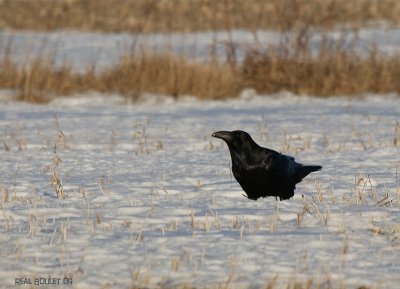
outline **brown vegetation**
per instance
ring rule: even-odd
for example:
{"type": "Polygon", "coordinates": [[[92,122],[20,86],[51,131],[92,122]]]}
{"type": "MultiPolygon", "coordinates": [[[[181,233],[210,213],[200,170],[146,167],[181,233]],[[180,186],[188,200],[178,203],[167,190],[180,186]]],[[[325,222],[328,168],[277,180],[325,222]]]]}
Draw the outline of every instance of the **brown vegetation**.
{"type": "Polygon", "coordinates": [[[116,66],[100,71],[89,69],[83,73],[77,73],[67,63],[60,67],[55,67],[54,55],[42,55],[18,65],[13,62],[12,39],[0,43],[0,87],[13,90],[17,99],[32,102],[45,102],[54,95],[69,95],[93,91],[105,93],[120,93],[136,100],[144,92],[170,95],[178,98],[184,95],[193,95],[203,99],[219,99],[237,96],[242,89],[250,87],[261,93],[273,93],[281,91],[290,91],[294,93],[322,96],[374,93],[400,93],[400,55],[390,56],[384,55],[372,46],[361,56],[352,45],[344,48],[344,36],[333,43],[329,41],[325,30],[321,31],[320,51],[313,55],[310,50],[310,36],[315,25],[330,28],[339,23],[353,26],[354,33],[365,21],[384,19],[393,23],[400,21],[400,2],[392,0],[347,1],[341,0],[272,0],[268,1],[256,0],[243,1],[229,0],[219,1],[197,0],[165,0],[161,1],[147,0],[122,1],[118,0],[58,0],[18,1],[0,0],[0,27],[37,30],[70,29],[107,31],[158,32],[210,30],[244,28],[252,30],[270,28],[291,33],[292,39],[283,39],[278,47],[259,47],[246,51],[244,62],[239,62],[235,57],[236,46],[232,41],[226,44],[226,61],[217,61],[215,55],[210,55],[210,62],[202,63],[173,54],[167,47],[162,53],[152,53],[145,49],[133,49],[132,54],[123,57],[116,66]]]}
{"type": "Polygon", "coordinates": [[[277,56],[278,51],[269,51],[260,53],[256,51],[248,54],[242,67],[241,76],[245,86],[252,87],[262,93],[272,93],[285,90],[300,94],[323,96],[344,95],[355,95],[365,93],[400,93],[400,56],[387,56],[380,53],[375,49],[364,57],[359,55],[355,52],[342,49],[332,50],[324,49],[316,56],[310,56],[309,52],[295,57],[287,56],[277,56]]]}
{"type": "Polygon", "coordinates": [[[355,95],[365,93],[400,93],[400,56],[384,56],[374,48],[368,55],[362,56],[353,51],[342,48],[322,48],[319,54],[312,56],[307,46],[296,46],[271,48],[264,50],[255,50],[247,52],[245,59],[242,63],[227,61],[223,63],[216,61],[201,63],[167,52],[157,54],[141,52],[123,57],[116,66],[98,72],[90,69],[83,73],[74,72],[67,64],[56,68],[52,56],[41,56],[23,65],[14,65],[10,52],[4,53],[4,57],[0,62],[0,88],[13,89],[16,99],[31,102],[45,102],[53,96],[78,94],[90,91],[98,91],[104,93],[118,93],[136,99],[143,93],[154,93],[173,96],[177,98],[187,95],[193,95],[202,99],[219,99],[237,96],[242,89],[249,87],[254,88],[260,93],[274,93],[282,91],[290,91],[294,93],[320,96],[343,95],[355,95]],[[282,51],[290,51],[283,55],[282,51]]]}
{"type": "Polygon", "coordinates": [[[1,0],[0,5],[0,28],[7,28],[46,31],[64,29],[91,31],[116,32],[124,31],[135,32],[151,32],[192,31],[230,29],[263,29],[286,30],[300,24],[310,26],[321,26],[325,28],[331,28],[338,24],[350,24],[354,27],[365,25],[367,21],[385,20],[393,24],[398,24],[400,20],[400,2],[396,0],[363,0],[359,1],[337,0],[226,0],[219,1],[209,0],[93,0],[1,0]]]}
{"type": "Polygon", "coordinates": [[[38,103],[48,101],[53,96],[78,94],[90,91],[98,91],[104,93],[118,93],[134,99],[140,96],[142,92],[170,95],[177,97],[188,95],[194,95],[200,98],[213,99],[236,96],[241,87],[238,73],[226,65],[215,62],[206,64],[201,64],[166,52],[161,54],[142,53],[138,55],[130,55],[122,58],[117,66],[97,72],[89,70],[83,73],[76,73],[66,64],[60,67],[55,67],[52,56],[41,56],[23,65],[17,65],[12,62],[10,53],[6,53],[4,58],[0,63],[0,88],[12,89],[15,93],[15,98],[19,100],[38,103]]]}

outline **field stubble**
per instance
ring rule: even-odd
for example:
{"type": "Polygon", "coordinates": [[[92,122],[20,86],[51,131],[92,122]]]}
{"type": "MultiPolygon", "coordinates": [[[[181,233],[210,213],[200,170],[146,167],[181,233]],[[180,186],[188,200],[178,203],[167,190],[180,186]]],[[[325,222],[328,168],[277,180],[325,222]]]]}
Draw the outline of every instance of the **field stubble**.
{"type": "MultiPolygon", "coordinates": [[[[173,175],[166,187],[164,179],[151,179],[139,197],[124,194],[132,189],[132,179],[122,183],[123,174],[110,176],[91,175],[88,183],[73,184],[74,174],[80,179],[88,173],[84,167],[71,162],[78,147],[67,129],[64,135],[56,118],[56,135],[52,134],[48,140],[40,139],[37,144],[50,144],[38,153],[26,137],[24,131],[12,131],[2,139],[5,154],[30,150],[41,157],[38,167],[46,165],[39,186],[50,183],[44,190],[48,195],[38,194],[35,189],[18,186],[22,174],[35,166],[22,163],[14,164],[15,172],[1,184],[2,231],[38,242],[34,244],[8,243],[8,259],[12,269],[24,263],[42,264],[35,254],[41,245],[41,250],[59,256],[53,263],[60,272],[77,280],[86,276],[89,263],[109,266],[101,269],[104,274],[114,274],[108,255],[104,262],[95,249],[103,246],[101,239],[111,233],[116,238],[104,239],[115,244],[113,248],[103,247],[118,256],[125,255],[111,249],[127,246],[129,252],[145,243],[163,254],[163,249],[149,241],[154,236],[187,236],[186,240],[205,238],[219,234],[244,246],[250,236],[266,238],[283,231],[295,232],[290,237],[304,239],[302,228],[317,230],[322,237],[325,232],[331,232],[330,237],[339,239],[341,243],[328,243],[341,248],[332,255],[343,259],[343,264],[362,254],[355,254],[367,236],[370,243],[383,239],[372,252],[367,247],[359,252],[388,261],[398,247],[399,228],[396,218],[387,211],[400,207],[400,189],[377,187],[368,174],[354,175],[354,185],[346,183],[338,191],[317,181],[305,182],[301,186],[311,194],[291,201],[291,208],[269,202],[271,215],[248,216],[248,212],[237,204],[248,206],[235,198],[230,197],[231,183],[211,198],[210,185],[203,185],[204,179],[198,179],[186,196],[179,190],[174,190],[173,175]],[[182,207],[182,202],[192,202],[195,208],[165,218],[154,204],[154,200],[182,207]],[[123,219],[109,217],[108,207],[115,196],[110,191],[123,193],[116,206],[134,214],[119,214],[123,219]],[[215,203],[226,201],[231,207],[224,216],[224,207],[207,210],[203,206],[214,207],[215,203]],[[350,209],[365,208],[365,214],[344,215],[350,209]],[[78,239],[83,234],[100,243],[90,244],[88,240],[78,239]],[[58,210],[60,201],[75,205],[58,210]],[[23,205],[30,210],[26,213],[12,209],[23,205]],[[140,223],[145,218],[149,218],[156,223],[140,223]],[[379,246],[387,245],[392,252],[379,246]],[[83,243],[73,243],[76,238],[83,243]]],[[[247,51],[243,62],[236,61],[235,52],[237,48],[233,42],[226,44],[226,60],[211,60],[216,57],[211,53],[209,62],[201,63],[175,55],[167,49],[159,54],[147,52],[144,46],[123,57],[115,67],[98,71],[94,65],[82,73],[75,72],[68,63],[56,68],[54,62],[56,51],[48,55],[40,55],[17,66],[12,60],[12,39],[0,44],[0,48],[4,51],[0,64],[0,87],[14,90],[16,99],[35,103],[45,102],[55,96],[76,94],[94,90],[105,93],[116,92],[133,99],[139,98],[144,91],[175,96],[193,95],[205,99],[236,97],[245,87],[255,87],[260,94],[287,90],[302,94],[325,96],[340,94],[380,93],[399,92],[399,56],[387,56],[372,47],[366,55],[361,56],[351,47],[343,45],[343,37],[334,43],[328,43],[322,36],[320,52],[314,56],[309,49],[312,20],[318,21],[314,12],[307,23],[291,27],[289,22],[279,25],[294,34],[292,40],[273,47],[253,48],[247,51]]],[[[139,267],[131,268],[131,288],[146,288],[157,275],[145,270],[160,263],[171,265],[167,275],[183,271],[186,266],[206,264],[212,253],[198,247],[186,251],[175,247],[178,241],[162,245],[168,249],[173,248],[175,254],[139,267]]],[[[394,129],[395,135],[382,144],[378,136],[369,141],[363,136],[362,131],[355,130],[344,136],[317,136],[326,147],[327,156],[359,150],[368,160],[377,148],[398,148],[400,130],[397,121],[394,129]]],[[[147,125],[140,132],[132,131],[132,123],[129,119],[129,128],[134,150],[128,153],[150,156],[153,151],[168,153],[171,149],[165,139],[153,139],[145,134],[147,125]]],[[[328,272],[322,276],[302,281],[291,280],[285,287],[289,289],[324,288],[346,288],[345,280],[334,285],[332,274],[328,272]]],[[[283,152],[297,153],[297,142],[302,143],[301,151],[307,154],[314,145],[307,136],[303,138],[287,137],[285,132],[282,147],[283,152]]],[[[117,132],[112,131],[110,139],[105,140],[108,150],[100,158],[91,156],[92,166],[101,167],[100,161],[120,145],[117,132]]],[[[215,288],[233,288],[240,271],[233,270],[215,288]]],[[[215,24],[211,29],[235,28],[233,15],[227,23],[229,13],[221,15],[223,24],[215,24]]],[[[312,253],[303,256],[297,254],[298,271],[307,270],[308,261],[313,259],[312,253]]],[[[281,288],[279,284],[280,276],[266,280],[265,289],[281,288]]],[[[47,27],[55,29],[58,22],[51,25],[52,17],[44,6],[41,16],[48,19],[47,27]]],[[[227,254],[226,267],[235,268],[241,261],[227,254]]],[[[211,154],[221,148],[211,143],[203,149],[211,154]]],[[[153,31],[150,20],[148,26],[139,25],[138,32],[153,31]]],[[[50,1],[32,1],[27,7],[33,10],[39,2],[46,6],[50,1]]],[[[120,160],[128,168],[136,170],[123,154],[120,160]]],[[[90,1],[58,1],[64,3],[92,5],[90,1]]],[[[86,26],[89,30],[99,18],[92,16],[86,26]]],[[[369,11],[379,11],[382,1],[371,1],[377,8],[369,11]]],[[[197,288],[197,284],[188,283],[177,288],[197,288]]],[[[102,131],[100,125],[84,132],[102,131]]],[[[384,11],[395,13],[397,4],[384,11]]],[[[119,32],[108,21],[104,26],[119,32]]],[[[2,5],[13,5],[14,1],[1,1],[2,5]]],[[[347,5],[361,5],[364,1],[351,2],[347,5]]],[[[294,13],[299,6],[295,6],[285,13],[294,13]]],[[[275,6],[288,1],[273,1],[275,6]]],[[[128,256],[132,264],[137,256],[128,256]]],[[[216,6],[216,1],[202,1],[216,6]]],[[[65,117],[61,125],[70,123],[65,117]]],[[[93,153],[89,145],[86,154],[93,153]]],[[[234,1],[220,1],[227,5],[234,1]]],[[[27,130],[28,137],[34,130],[27,130]]],[[[119,265],[126,259],[118,259],[119,265]]],[[[109,288],[108,282],[101,288],[109,288]]],[[[346,117],[337,117],[339,122],[346,117]]],[[[206,175],[211,178],[222,176],[206,175]]],[[[120,267],[114,266],[121,273],[120,267]]]]}
{"type": "MultiPolygon", "coordinates": [[[[227,156],[226,145],[209,139],[209,119],[194,114],[203,104],[195,103],[193,110],[184,108],[181,112],[187,120],[200,124],[200,132],[194,139],[174,141],[170,137],[183,129],[187,134],[191,126],[178,120],[173,132],[166,128],[163,117],[146,104],[111,112],[114,116],[99,123],[93,115],[105,115],[109,108],[88,108],[87,114],[76,108],[65,108],[54,116],[45,105],[38,108],[32,119],[22,119],[20,125],[15,124],[3,138],[6,159],[13,155],[21,155],[22,164],[12,164],[0,182],[0,190],[3,195],[0,206],[4,213],[0,223],[6,235],[31,240],[34,244],[9,241],[6,256],[13,268],[23,268],[28,264],[43,265],[47,259],[35,254],[39,245],[42,252],[56,253],[59,258],[54,261],[54,272],[73,278],[74,282],[94,285],[90,277],[95,275],[100,288],[106,288],[112,274],[122,274],[130,288],[203,288],[183,277],[194,272],[200,276],[203,269],[212,276],[216,254],[228,274],[206,288],[234,288],[241,279],[264,282],[262,287],[276,289],[376,288],[357,280],[358,287],[351,286],[345,274],[338,278],[336,266],[330,271],[314,262],[329,252],[330,262],[352,271],[354,259],[365,259],[366,267],[383,260],[387,270],[395,270],[399,239],[400,230],[396,213],[400,205],[400,194],[394,172],[397,165],[390,163],[390,153],[398,149],[398,123],[391,127],[395,108],[381,119],[383,129],[377,129],[382,135],[368,131],[361,120],[367,119],[362,110],[351,118],[347,109],[341,109],[338,118],[339,126],[325,127],[332,120],[307,102],[286,101],[292,110],[302,106],[304,114],[298,123],[306,123],[305,115],[312,115],[315,130],[325,128],[314,136],[293,130],[278,129],[272,122],[283,123],[286,114],[274,108],[278,101],[273,99],[263,110],[270,109],[272,115],[259,121],[256,103],[247,108],[255,112],[234,115],[235,105],[225,107],[221,102],[216,108],[233,111],[217,121],[221,125],[246,119],[256,126],[254,134],[283,152],[316,159],[325,158],[324,174],[306,179],[298,187],[297,196],[288,202],[277,202],[272,199],[250,202],[240,196],[241,190],[235,182],[227,181],[232,177],[226,161],[216,156],[227,156]],[[264,270],[258,267],[267,261],[269,271],[274,273],[273,262],[269,260],[275,256],[282,267],[288,257],[293,274],[290,278],[283,271],[269,277],[251,278],[245,270],[264,270]],[[373,159],[372,169],[362,169],[351,157],[373,159]],[[132,119],[132,109],[152,114],[151,120],[132,119]],[[107,277],[99,278],[93,267],[99,261],[107,277]],[[32,123],[41,127],[42,133],[23,128],[32,123]],[[108,264],[117,257],[119,264],[129,263],[131,267],[122,269],[116,264],[108,264]],[[346,160],[342,171],[332,164],[340,162],[338,158],[346,160]],[[84,128],[73,123],[77,118],[89,128],[84,128]],[[112,135],[110,139],[99,133],[103,129],[112,135]],[[323,136],[324,129],[332,130],[332,135],[323,136]],[[29,174],[35,181],[26,187],[29,174]],[[252,257],[254,246],[261,257],[252,257]],[[304,239],[315,243],[303,247],[304,239]],[[193,163],[178,164],[193,157],[193,163]],[[160,166],[160,155],[168,163],[160,166]],[[242,267],[241,263],[250,264],[250,269],[242,267]],[[377,153],[379,147],[389,153],[377,153]],[[131,255],[121,254],[120,247],[131,255]],[[348,181],[353,172],[355,182],[348,181]],[[43,173],[37,174],[37,168],[43,168],[43,173]],[[154,270],[164,270],[158,275],[154,270]],[[159,275],[165,277],[159,283],[159,275]],[[363,254],[370,254],[370,260],[363,254]]],[[[320,109],[329,109],[335,100],[316,100],[332,104],[320,109]]],[[[388,105],[387,99],[384,105],[377,103],[377,112],[388,105]]],[[[352,106],[362,109],[361,102],[356,101],[352,106]]],[[[380,113],[373,112],[367,117],[372,119],[380,113]]],[[[28,116],[29,106],[20,114],[28,116]]],[[[236,100],[243,106],[246,100],[236,100]]],[[[177,114],[172,110],[167,116],[177,114]]]]}

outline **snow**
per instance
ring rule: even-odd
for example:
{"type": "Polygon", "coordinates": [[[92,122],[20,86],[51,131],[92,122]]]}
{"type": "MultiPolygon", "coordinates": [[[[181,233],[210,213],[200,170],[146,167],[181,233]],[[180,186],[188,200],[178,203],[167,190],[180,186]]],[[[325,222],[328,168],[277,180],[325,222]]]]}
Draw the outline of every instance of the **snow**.
{"type": "Polygon", "coordinates": [[[242,98],[226,101],[167,100],[163,103],[147,102],[128,104],[117,96],[90,95],[56,100],[46,105],[36,105],[7,101],[0,105],[1,156],[0,183],[0,237],[1,247],[0,270],[0,288],[14,288],[16,277],[72,278],[73,284],[67,288],[90,288],[173,287],[185,284],[198,288],[210,287],[261,288],[274,278],[280,285],[312,279],[316,283],[354,288],[364,285],[373,288],[397,288],[400,280],[400,211],[399,146],[395,145],[396,122],[400,122],[400,99],[396,96],[367,95],[363,98],[314,98],[283,94],[257,97],[246,91],[242,98]],[[282,203],[271,198],[252,201],[242,196],[243,192],[231,174],[229,152],[223,141],[210,137],[215,130],[242,129],[248,131],[259,144],[295,156],[301,163],[323,165],[323,171],[312,174],[297,186],[295,197],[282,203]],[[51,182],[51,170],[56,170],[67,198],[59,199],[51,182]],[[55,152],[62,162],[55,168],[53,158],[55,152]]]}
{"type": "MultiPolygon", "coordinates": [[[[45,106],[14,102],[11,90],[0,90],[0,243],[0,288],[15,288],[15,278],[72,278],[73,284],[66,288],[170,288],[186,285],[196,288],[263,288],[276,277],[277,288],[311,279],[322,287],[358,288],[363,285],[373,288],[397,288],[400,281],[400,159],[400,98],[396,95],[367,95],[357,98],[342,97],[326,98],[301,97],[287,93],[259,97],[252,89],[244,91],[240,98],[227,101],[199,101],[189,97],[178,101],[170,97],[145,94],[138,104],[118,95],[100,95],[95,92],[72,97],[58,98],[45,106]],[[229,152],[223,141],[210,137],[214,131],[234,129],[247,130],[259,144],[293,156],[304,164],[323,165],[322,171],[313,173],[297,186],[295,197],[281,203],[272,198],[251,201],[242,196],[243,192],[232,176],[229,152]],[[52,173],[60,179],[66,198],[58,199],[52,173]],[[55,154],[61,161],[56,167],[55,154]]],[[[20,65],[36,56],[56,52],[55,64],[70,63],[75,71],[81,72],[91,66],[105,68],[116,64],[121,56],[131,51],[133,43],[158,51],[169,45],[174,52],[201,61],[206,61],[212,48],[216,46],[218,58],[223,59],[229,36],[226,32],[206,32],[164,35],[160,34],[141,35],[68,32],[45,33],[0,31],[0,45],[12,40],[12,55],[20,65]]],[[[373,44],[389,55],[399,52],[400,29],[371,29],[358,31],[357,51],[364,54],[373,44]]],[[[231,35],[238,50],[238,59],[242,60],[244,51],[254,46],[255,34],[238,30],[231,35]]],[[[270,31],[256,31],[261,47],[278,44],[280,34],[270,31]]],[[[311,40],[312,52],[318,51],[320,38],[317,30],[311,40]]],[[[329,34],[332,39],[339,39],[342,34],[336,31],[329,34]]],[[[349,31],[346,40],[355,36],[349,31]]]]}

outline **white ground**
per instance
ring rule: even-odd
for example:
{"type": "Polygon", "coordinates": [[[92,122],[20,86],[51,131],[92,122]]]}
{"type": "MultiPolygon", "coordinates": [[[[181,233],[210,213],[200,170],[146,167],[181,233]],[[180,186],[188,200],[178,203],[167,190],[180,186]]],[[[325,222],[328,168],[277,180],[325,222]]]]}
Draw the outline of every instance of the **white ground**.
{"type": "MultiPolygon", "coordinates": [[[[14,288],[16,277],[38,278],[73,277],[73,288],[100,288],[109,285],[114,288],[145,287],[172,287],[185,284],[198,288],[208,287],[261,288],[274,278],[281,285],[312,279],[314,283],[355,288],[364,285],[374,288],[397,288],[400,281],[400,123],[400,99],[396,96],[369,96],[362,100],[302,98],[285,94],[255,98],[249,91],[240,99],[223,102],[200,102],[189,99],[176,103],[170,100],[160,104],[157,100],[139,104],[128,104],[116,96],[81,96],[75,99],[68,98],[42,106],[0,101],[0,288],[14,288]],[[277,202],[273,199],[264,199],[256,202],[247,200],[231,174],[229,153],[224,142],[211,138],[211,132],[220,130],[241,129],[250,132],[258,143],[294,156],[304,164],[320,164],[325,167],[298,185],[295,197],[289,201],[277,202]],[[58,200],[51,176],[53,171],[61,181],[66,198],[58,200]],[[53,163],[55,154],[62,160],[58,167],[53,163]]],[[[68,61],[76,71],[83,71],[95,63],[99,69],[112,65],[136,43],[156,50],[171,44],[172,51],[202,60],[206,59],[214,45],[220,58],[225,55],[224,46],[229,39],[227,32],[139,36],[124,34],[69,33],[59,32],[46,34],[3,31],[0,35],[0,57],[12,34],[12,50],[16,62],[23,64],[27,59],[56,50],[56,65],[68,61]]],[[[399,29],[366,29],[360,31],[357,47],[362,54],[374,43],[385,53],[396,53],[400,44],[399,29]]],[[[254,45],[254,33],[233,30],[232,37],[239,50],[239,61],[243,51],[254,45]]],[[[261,31],[256,33],[260,45],[278,44],[279,34],[261,31]]],[[[318,33],[311,42],[313,51],[318,51],[318,33]]],[[[2,91],[0,99],[6,99],[12,95],[12,91],[2,91]]],[[[340,37],[340,33],[331,33],[332,38],[340,37]]]]}
{"type": "Polygon", "coordinates": [[[396,122],[400,121],[400,99],[396,96],[369,96],[362,100],[304,98],[283,94],[266,97],[244,96],[240,99],[223,102],[200,102],[190,99],[179,102],[124,104],[117,97],[102,101],[101,97],[70,99],[39,106],[21,103],[2,103],[0,107],[1,164],[0,265],[0,288],[15,288],[15,277],[73,277],[73,288],[100,288],[108,284],[114,288],[128,288],[134,285],[145,287],[170,287],[187,284],[197,287],[261,288],[277,275],[277,284],[285,285],[310,279],[328,288],[329,284],[354,288],[364,285],[374,288],[397,288],[400,281],[400,125],[396,134],[396,122]],[[230,159],[227,147],[221,140],[211,138],[211,132],[221,130],[242,129],[250,132],[259,144],[293,155],[302,163],[323,165],[323,171],[312,174],[297,187],[295,197],[287,201],[278,202],[271,198],[251,201],[242,196],[242,191],[230,172],[230,159]],[[58,199],[50,178],[53,169],[62,182],[66,198],[58,199]],[[56,168],[53,161],[55,144],[60,163],[56,168]],[[55,114],[64,136],[58,137],[55,114]]]}

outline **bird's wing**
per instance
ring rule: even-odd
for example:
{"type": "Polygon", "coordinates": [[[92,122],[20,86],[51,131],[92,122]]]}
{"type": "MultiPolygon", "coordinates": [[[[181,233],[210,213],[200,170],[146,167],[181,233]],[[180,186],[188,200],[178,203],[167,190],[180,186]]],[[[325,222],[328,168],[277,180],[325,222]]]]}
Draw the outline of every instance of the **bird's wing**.
{"type": "Polygon", "coordinates": [[[302,165],[295,162],[293,157],[284,155],[272,150],[267,150],[269,151],[265,151],[265,155],[263,159],[263,167],[266,169],[267,173],[279,176],[285,178],[290,178],[295,174],[297,167],[302,165]]]}

